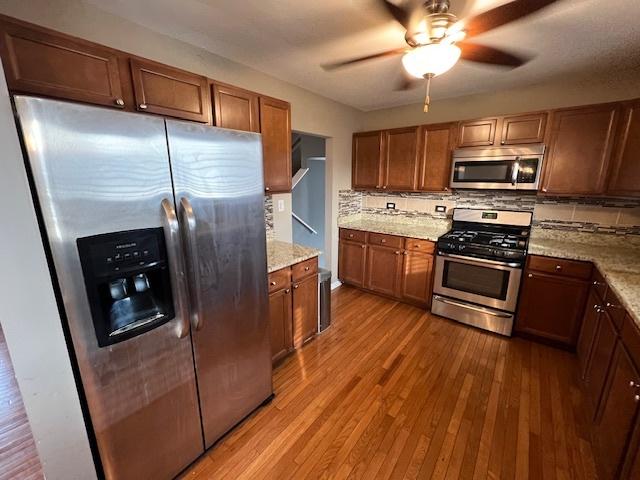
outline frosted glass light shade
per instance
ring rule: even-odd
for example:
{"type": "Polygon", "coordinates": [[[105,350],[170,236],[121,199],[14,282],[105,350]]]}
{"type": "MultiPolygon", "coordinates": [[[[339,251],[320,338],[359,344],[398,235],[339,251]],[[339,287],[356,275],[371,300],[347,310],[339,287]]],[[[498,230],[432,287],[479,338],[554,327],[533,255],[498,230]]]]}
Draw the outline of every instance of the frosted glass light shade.
{"type": "Polygon", "coordinates": [[[418,47],[405,54],[402,59],[403,64],[408,73],[413,76],[419,78],[423,78],[429,74],[436,76],[446,72],[454,66],[459,59],[461,54],[460,48],[454,45],[448,44],[430,44],[418,47]]]}

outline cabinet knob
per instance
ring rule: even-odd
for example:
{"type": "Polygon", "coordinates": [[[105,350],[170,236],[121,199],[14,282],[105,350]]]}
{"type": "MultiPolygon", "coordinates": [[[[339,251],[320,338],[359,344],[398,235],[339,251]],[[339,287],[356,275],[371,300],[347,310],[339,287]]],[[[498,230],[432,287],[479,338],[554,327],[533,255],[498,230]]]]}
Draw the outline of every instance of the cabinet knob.
{"type": "Polygon", "coordinates": [[[637,403],[640,402],[640,395],[635,395],[634,397],[634,401],[637,403]]]}
{"type": "Polygon", "coordinates": [[[276,286],[276,282],[275,281],[271,281],[270,284],[272,286],[276,286]]]}
{"type": "Polygon", "coordinates": [[[563,267],[560,265],[556,265],[555,268],[556,271],[562,271],[563,267]]]}
{"type": "Polygon", "coordinates": [[[402,252],[398,251],[393,252],[396,254],[394,255],[400,255],[400,253],[402,252]]]}
{"type": "Polygon", "coordinates": [[[444,191],[449,191],[449,189],[450,188],[446,187],[445,186],[444,191]]]}
{"type": "Polygon", "coordinates": [[[285,289],[285,294],[286,294],[290,293],[290,289],[285,289]]]}
{"type": "Polygon", "coordinates": [[[381,188],[386,189],[387,189],[387,186],[386,185],[381,188]]]}
{"type": "Polygon", "coordinates": [[[609,302],[607,302],[606,305],[607,308],[617,309],[621,309],[624,308],[619,305],[616,305],[609,302]]]}
{"type": "Polygon", "coordinates": [[[298,289],[299,287],[299,285],[297,284],[293,286],[294,289],[298,289]]]}
{"type": "Polygon", "coordinates": [[[404,250],[403,255],[407,256],[409,254],[407,253],[409,252],[405,251],[404,250]]]}
{"type": "Polygon", "coordinates": [[[548,190],[547,188],[543,188],[542,190],[545,194],[548,190]]]}
{"type": "Polygon", "coordinates": [[[629,382],[629,386],[632,388],[640,389],[640,382],[636,382],[632,380],[632,381],[629,382]]]}
{"type": "Polygon", "coordinates": [[[143,104],[139,104],[139,108],[143,110],[145,110],[149,107],[146,104],[142,103],[143,104]]]}
{"type": "Polygon", "coordinates": [[[349,234],[349,238],[353,238],[354,236],[354,234],[349,234]]]}
{"type": "Polygon", "coordinates": [[[529,273],[528,276],[528,278],[533,278],[533,274],[529,273]]]}
{"type": "Polygon", "coordinates": [[[386,243],[386,239],[381,239],[381,243],[386,243]]]}
{"type": "Polygon", "coordinates": [[[593,285],[596,286],[604,286],[607,284],[600,282],[599,283],[596,279],[596,281],[593,281],[593,285]]]}
{"type": "Polygon", "coordinates": [[[310,270],[310,266],[309,268],[308,266],[304,268],[305,271],[309,271],[310,270]]]}
{"type": "Polygon", "coordinates": [[[123,99],[122,98],[118,98],[114,100],[115,105],[116,105],[121,107],[125,105],[125,103],[123,99]]]}
{"type": "Polygon", "coordinates": [[[377,189],[381,188],[381,185],[376,185],[375,188],[377,188],[377,189]]]}
{"type": "Polygon", "coordinates": [[[505,145],[506,142],[503,140],[502,142],[501,140],[501,145],[505,145]]]}
{"type": "Polygon", "coordinates": [[[361,245],[361,248],[364,249],[365,247],[365,245],[361,245]]]}
{"type": "Polygon", "coordinates": [[[270,187],[265,187],[265,191],[270,191],[270,187]]]}

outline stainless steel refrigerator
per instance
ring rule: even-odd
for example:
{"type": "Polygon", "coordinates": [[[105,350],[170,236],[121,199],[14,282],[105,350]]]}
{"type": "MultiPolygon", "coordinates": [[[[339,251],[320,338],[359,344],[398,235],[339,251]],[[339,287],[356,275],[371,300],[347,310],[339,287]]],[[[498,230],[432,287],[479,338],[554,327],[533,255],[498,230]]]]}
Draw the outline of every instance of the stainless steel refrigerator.
{"type": "Polygon", "coordinates": [[[260,135],[40,98],[17,96],[14,100],[28,164],[50,252],[53,276],[58,286],[97,445],[107,479],[171,479],[272,394],[269,333],[261,142],[260,135]]]}

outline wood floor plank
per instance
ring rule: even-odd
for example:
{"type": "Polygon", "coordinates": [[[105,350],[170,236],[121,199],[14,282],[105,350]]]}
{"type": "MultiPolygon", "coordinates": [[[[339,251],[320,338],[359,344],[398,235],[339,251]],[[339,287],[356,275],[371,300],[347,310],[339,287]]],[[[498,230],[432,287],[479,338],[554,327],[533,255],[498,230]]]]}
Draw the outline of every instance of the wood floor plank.
{"type": "Polygon", "coordinates": [[[573,375],[576,364],[574,355],[522,339],[501,337],[431,315],[423,310],[343,286],[332,293],[332,327],[282,362],[274,370],[275,399],[232,431],[182,475],[182,479],[199,480],[218,478],[249,479],[455,479],[596,478],[585,405],[573,375]]]}

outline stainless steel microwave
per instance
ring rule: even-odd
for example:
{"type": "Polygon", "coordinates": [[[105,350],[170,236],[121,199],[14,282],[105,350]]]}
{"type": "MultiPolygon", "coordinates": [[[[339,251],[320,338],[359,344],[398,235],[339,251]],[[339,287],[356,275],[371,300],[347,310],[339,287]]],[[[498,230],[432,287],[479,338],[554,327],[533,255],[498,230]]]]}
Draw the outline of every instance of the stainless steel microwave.
{"type": "Polygon", "coordinates": [[[475,149],[458,149],[454,151],[450,187],[456,189],[483,189],[506,190],[537,190],[540,184],[545,147],[542,143],[518,146],[497,148],[475,149]]]}

